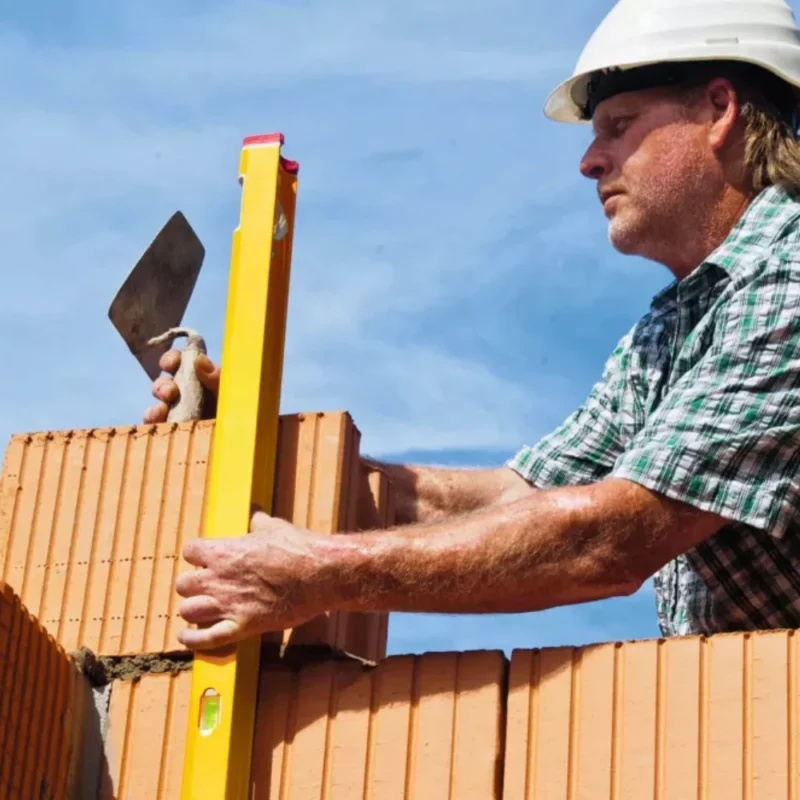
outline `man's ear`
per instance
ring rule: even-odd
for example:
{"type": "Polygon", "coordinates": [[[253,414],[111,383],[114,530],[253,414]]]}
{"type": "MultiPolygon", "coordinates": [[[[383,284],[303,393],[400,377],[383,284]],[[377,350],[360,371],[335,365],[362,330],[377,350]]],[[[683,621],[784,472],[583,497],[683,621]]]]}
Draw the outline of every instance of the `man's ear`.
{"type": "Polygon", "coordinates": [[[735,89],[731,82],[723,78],[717,78],[710,82],[706,87],[704,100],[710,113],[709,141],[714,150],[720,150],[730,141],[733,130],[740,113],[740,102],[735,89]]]}

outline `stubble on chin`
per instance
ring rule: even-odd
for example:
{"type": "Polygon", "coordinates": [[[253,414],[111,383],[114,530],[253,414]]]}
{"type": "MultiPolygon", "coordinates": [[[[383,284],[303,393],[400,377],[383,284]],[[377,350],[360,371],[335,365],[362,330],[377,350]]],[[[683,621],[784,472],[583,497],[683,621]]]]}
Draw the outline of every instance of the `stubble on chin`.
{"type": "Polygon", "coordinates": [[[618,210],[608,215],[608,238],[611,245],[619,252],[626,255],[635,254],[637,250],[637,245],[641,243],[643,232],[642,221],[630,210],[626,213],[618,210]]]}
{"type": "Polygon", "coordinates": [[[623,255],[636,255],[651,259],[660,250],[659,243],[669,241],[674,234],[672,226],[674,215],[662,213],[658,205],[654,207],[647,202],[636,202],[629,194],[616,199],[613,208],[608,210],[608,238],[611,245],[623,255]]]}

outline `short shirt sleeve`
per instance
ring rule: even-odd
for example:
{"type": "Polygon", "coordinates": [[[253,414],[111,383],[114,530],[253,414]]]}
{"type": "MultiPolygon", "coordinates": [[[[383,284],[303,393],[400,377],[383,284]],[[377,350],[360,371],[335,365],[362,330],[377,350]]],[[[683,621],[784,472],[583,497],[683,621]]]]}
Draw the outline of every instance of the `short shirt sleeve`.
{"type": "Polygon", "coordinates": [[[586,402],[575,411],[557,428],[533,446],[525,446],[506,464],[539,489],[563,486],[589,484],[607,476],[622,452],[618,428],[620,391],[629,354],[631,334],[629,332],[620,342],[607,361],[602,375],[592,388],[586,402]]]}
{"type": "Polygon", "coordinates": [[[733,290],[714,312],[711,345],[680,376],[654,413],[616,460],[610,475],[634,481],[654,491],[781,537],[800,511],[800,264],[784,261],[770,265],[747,284],[733,290]]]}

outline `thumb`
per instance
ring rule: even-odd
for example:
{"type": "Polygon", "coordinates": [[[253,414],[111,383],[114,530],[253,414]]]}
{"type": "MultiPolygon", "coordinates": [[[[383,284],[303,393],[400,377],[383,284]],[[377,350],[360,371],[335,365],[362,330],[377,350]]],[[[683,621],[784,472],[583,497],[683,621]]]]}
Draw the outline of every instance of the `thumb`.
{"type": "Polygon", "coordinates": [[[199,354],[195,361],[195,371],[200,382],[204,386],[214,395],[218,395],[220,379],[220,370],[205,354],[199,354]]]}
{"type": "Polygon", "coordinates": [[[254,533],[263,528],[268,526],[271,520],[271,516],[259,505],[255,503],[251,503],[250,533],[254,533]]]}

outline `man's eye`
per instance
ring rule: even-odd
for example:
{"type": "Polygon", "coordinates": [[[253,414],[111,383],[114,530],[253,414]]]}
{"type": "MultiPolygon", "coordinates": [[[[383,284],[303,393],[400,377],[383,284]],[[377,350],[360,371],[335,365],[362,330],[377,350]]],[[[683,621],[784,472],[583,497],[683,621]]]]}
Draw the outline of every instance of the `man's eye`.
{"type": "Polygon", "coordinates": [[[611,132],[613,137],[619,137],[627,130],[633,118],[631,117],[625,117],[614,120],[611,127],[611,132]]]}

